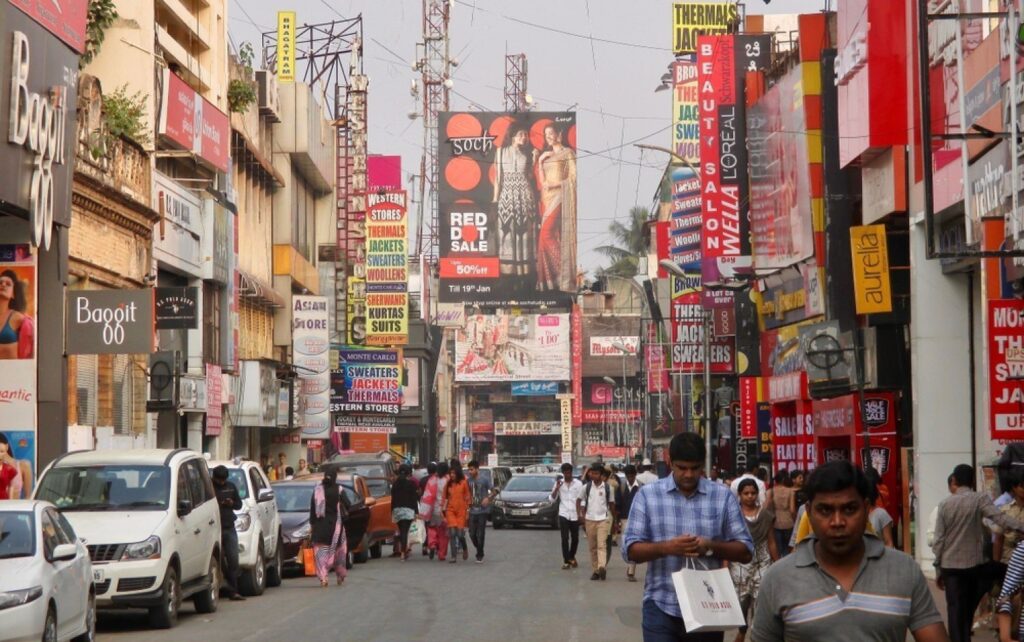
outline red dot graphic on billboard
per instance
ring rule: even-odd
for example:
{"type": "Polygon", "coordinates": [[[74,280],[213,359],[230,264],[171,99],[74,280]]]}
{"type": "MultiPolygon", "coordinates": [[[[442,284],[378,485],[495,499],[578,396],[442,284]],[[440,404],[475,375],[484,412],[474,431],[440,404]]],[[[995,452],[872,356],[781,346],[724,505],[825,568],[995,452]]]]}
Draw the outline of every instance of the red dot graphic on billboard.
{"type": "Polygon", "coordinates": [[[478,137],[482,135],[483,128],[479,120],[471,114],[462,113],[453,115],[447,123],[446,131],[448,138],[478,137]]]}
{"type": "Polygon", "coordinates": [[[541,150],[544,149],[546,145],[545,140],[545,134],[544,130],[548,125],[553,125],[553,120],[545,118],[537,120],[531,127],[530,134],[530,140],[535,149],[541,150]]]}
{"type": "Polygon", "coordinates": [[[576,135],[577,131],[576,129],[576,125],[572,125],[569,129],[565,136],[565,143],[570,147],[576,150],[577,146],[576,135]]]}
{"type": "Polygon", "coordinates": [[[464,240],[470,243],[475,243],[479,236],[479,232],[478,228],[474,225],[462,225],[462,236],[464,240]]]}
{"type": "Polygon", "coordinates": [[[445,177],[449,185],[454,189],[460,191],[469,191],[475,188],[479,184],[481,177],[481,171],[477,162],[466,157],[456,157],[449,160],[445,168],[445,177]]]}
{"type": "Polygon", "coordinates": [[[505,137],[514,119],[510,116],[498,116],[491,124],[488,130],[490,135],[495,137],[494,143],[495,147],[501,147],[504,145],[505,137]]]}

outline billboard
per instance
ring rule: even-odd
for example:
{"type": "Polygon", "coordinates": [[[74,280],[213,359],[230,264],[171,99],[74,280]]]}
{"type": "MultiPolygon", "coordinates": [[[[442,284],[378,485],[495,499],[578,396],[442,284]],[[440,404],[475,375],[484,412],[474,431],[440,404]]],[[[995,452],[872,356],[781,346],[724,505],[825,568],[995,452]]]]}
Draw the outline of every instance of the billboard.
{"type": "Polygon", "coordinates": [[[730,33],[739,22],[739,17],[736,4],[731,2],[685,2],[673,4],[673,50],[675,55],[692,54],[697,50],[698,36],[730,33]]]}
{"type": "Polygon", "coordinates": [[[573,112],[539,112],[517,113],[489,112],[442,112],[439,121],[439,243],[440,301],[495,305],[568,305],[576,290],[577,261],[576,242],[576,120],[573,112]]]}
{"type": "Polygon", "coordinates": [[[378,350],[359,348],[336,348],[337,362],[331,370],[331,412],[337,415],[362,414],[398,415],[402,401],[401,377],[403,362],[401,350],[378,350]]]}
{"type": "Polygon", "coordinates": [[[406,192],[401,190],[386,191],[382,189],[367,195],[366,238],[366,344],[373,346],[393,346],[406,345],[408,338],[408,256],[406,192]]]}
{"type": "Polygon", "coordinates": [[[295,82],[295,70],[296,60],[295,43],[296,11],[278,11],[277,16],[277,59],[278,63],[277,70],[277,80],[282,83],[295,82]]]}
{"type": "Polygon", "coordinates": [[[535,315],[514,316],[499,313],[494,315],[470,315],[464,327],[457,330],[455,354],[457,382],[503,382],[536,380],[545,381],[570,381],[570,322],[568,314],[535,315]]]}
{"type": "Polygon", "coordinates": [[[1024,440],[1024,351],[1024,341],[1021,334],[1024,323],[1024,300],[989,300],[988,306],[989,374],[989,423],[990,435],[993,440],[1024,440]]]}
{"type": "Polygon", "coordinates": [[[328,438],[331,432],[329,411],[330,397],[330,354],[328,299],[320,296],[292,295],[292,337],[293,359],[298,372],[297,382],[299,393],[305,401],[302,423],[302,434],[304,438],[328,438]]]}
{"type": "MultiPolygon", "coordinates": [[[[671,371],[690,374],[704,372],[704,333],[707,329],[704,322],[705,310],[702,306],[699,292],[690,292],[674,299],[672,306],[672,336],[671,371]]],[[[735,343],[732,337],[719,338],[711,336],[709,357],[712,374],[732,374],[735,370],[735,343]]]]}
{"type": "Polygon", "coordinates": [[[0,345],[0,434],[6,438],[10,455],[21,475],[22,489],[11,498],[20,499],[22,493],[26,498],[31,494],[36,463],[37,395],[36,324],[38,320],[37,301],[38,292],[36,255],[28,244],[0,245],[0,292],[10,293],[4,298],[10,311],[4,325],[0,327],[10,332],[13,340],[0,345]]]}
{"type": "Polygon", "coordinates": [[[675,61],[672,66],[673,84],[673,121],[671,149],[679,156],[686,159],[691,165],[696,166],[700,160],[700,147],[697,66],[693,61],[675,61]]]}

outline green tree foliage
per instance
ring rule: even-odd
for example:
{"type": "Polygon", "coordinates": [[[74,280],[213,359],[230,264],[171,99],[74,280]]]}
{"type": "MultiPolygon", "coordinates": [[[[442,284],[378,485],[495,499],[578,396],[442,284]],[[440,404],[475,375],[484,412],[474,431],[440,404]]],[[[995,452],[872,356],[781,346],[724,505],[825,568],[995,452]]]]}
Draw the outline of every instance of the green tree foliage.
{"type": "Polygon", "coordinates": [[[645,226],[651,217],[648,208],[636,206],[630,209],[628,221],[624,222],[616,220],[609,225],[608,230],[612,238],[612,244],[597,247],[596,251],[601,254],[609,260],[609,264],[599,269],[599,275],[608,275],[631,278],[637,274],[639,257],[646,256],[648,251],[649,237],[645,226]]]}

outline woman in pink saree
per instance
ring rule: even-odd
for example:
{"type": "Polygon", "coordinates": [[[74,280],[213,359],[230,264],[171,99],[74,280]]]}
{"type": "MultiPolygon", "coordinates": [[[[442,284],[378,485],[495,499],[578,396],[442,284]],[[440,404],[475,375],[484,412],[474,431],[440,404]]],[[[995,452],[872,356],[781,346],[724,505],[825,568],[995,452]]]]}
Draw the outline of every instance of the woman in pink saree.
{"type": "Polygon", "coordinates": [[[335,572],[339,586],[343,583],[347,574],[347,543],[343,523],[346,512],[346,505],[336,479],[336,473],[332,470],[327,470],[320,485],[316,486],[311,502],[310,512],[311,540],[314,547],[314,556],[316,573],[322,587],[328,586],[328,577],[331,570],[335,572]]]}
{"type": "Polygon", "coordinates": [[[576,158],[573,150],[565,145],[563,132],[552,124],[544,128],[545,150],[538,159],[537,168],[541,196],[540,211],[540,226],[537,245],[538,291],[551,291],[576,292],[576,158]]]}

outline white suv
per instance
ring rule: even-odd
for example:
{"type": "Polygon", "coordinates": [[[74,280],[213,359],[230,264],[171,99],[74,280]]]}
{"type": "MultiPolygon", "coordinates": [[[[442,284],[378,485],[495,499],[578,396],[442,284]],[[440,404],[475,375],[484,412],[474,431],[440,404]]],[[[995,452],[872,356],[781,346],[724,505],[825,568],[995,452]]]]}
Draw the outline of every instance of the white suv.
{"type": "Polygon", "coordinates": [[[211,461],[207,463],[211,469],[221,464],[228,469],[228,479],[238,490],[244,507],[236,512],[235,528],[238,534],[239,548],[239,591],[246,596],[261,595],[267,587],[275,587],[281,584],[282,553],[281,548],[281,521],[270,482],[257,463],[237,458],[231,461],[211,461]]]}
{"type": "Polygon", "coordinates": [[[73,452],[60,457],[46,468],[36,488],[34,499],[50,501],[63,513],[87,547],[92,563],[97,608],[147,608],[152,627],[169,628],[176,624],[181,600],[192,597],[197,613],[211,613],[217,609],[220,580],[220,518],[212,481],[205,459],[193,450],[114,450],[73,452]]]}

